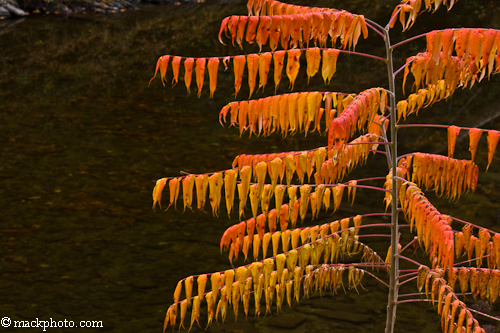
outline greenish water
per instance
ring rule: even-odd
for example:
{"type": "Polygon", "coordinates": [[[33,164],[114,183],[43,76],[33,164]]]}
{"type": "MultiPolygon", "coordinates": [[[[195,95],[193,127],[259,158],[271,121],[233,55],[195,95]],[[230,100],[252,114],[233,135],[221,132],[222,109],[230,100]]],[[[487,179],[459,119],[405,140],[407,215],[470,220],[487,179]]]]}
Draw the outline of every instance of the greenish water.
{"type": "MultiPolygon", "coordinates": [[[[210,100],[205,89],[201,99],[187,95],[183,87],[163,88],[158,79],[148,86],[158,56],[166,53],[187,56],[214,56],[241,52],[219,44],[216,37],[221,18],[234,13],[245,13],[244,3],[228,6],[149,7],[139,11],[105,16],[84,16],[66,19],[33,16],[21,22],[9,22],[0,27],[0,264],[0,317],[9,317],[13,320],[103,320],[103,328],[80,331],[160,332],[177,281],[190,275],[223,270],[230,267],[225,254],[219,255],[219,241],[223,231],[237,220],[224,217],[215,220],[209,212],[151,211],[151,191],[157,178],[179,175],[179,170],[196,173],[227,169],[237,154],[307,149],[326,144],[326,138],[313,135],[283,139],[278,136],[248,140],[218,125],[218,110],[230,100],[232,73],[220,76],[216,99],[210,100]]],[[[332,301],[327,297],[312,301],[306,300],[292,309],[285,308],[283,316],[268,315],[258,321],[251,315],[246,322],[241,311],[236,324],[212,325],[207,332],[227,332],[382,331],[385,323],[386,289],[372,280],[365,278],[363,285],[368,291],[341,293],[332,301]]],[[[481,172],[478,190],[454,205],[445,200],[436,200],[436,206],[458,217],[498,230],[499,208],[500,160],[497,156],[488,173],[483,174],[486,164],[486,141],[483,137],[477,157],[481,172]]],[[[499,80],[493,79],[474,90],[462,92],[435,111],[423,110],[421,114],[432,114],[434,122],[450,123],[449,113],[457,125],[470,126],[496,114],[499,80]],[[482,119],[476,110],[489,112],[482,119]]],[[[352,92],[383,84],[384,67],[379,71],[371,69],[372,64],[345,57],[345,69],[339,68],[338,80],[327,89],[352,92]]],[[[428,303],[399,306],[397,332],[430,332],[439,330],[439,317],[428,303]]],[[[444,141],[443,132],[418,130],[404,134],[401,153],[415,149],[427,152],[439,151],[444,141]]],[[[327,220],[360,213],[382,210],[382,198],[358,190],[355,206],[343,205],[340,212],[327,220]]],[[[303,78],[296,83],[296,90],[325,89],[318,79],[308,87],[303,78]]],[[[500,122],[495,118],[480,127],[500,129],[500,122]]],[[[379,156],[368,169],[383,168],[384,158],[379,156]]],[[[49,332],[71,332],[79,329],[51,328],[49,332]]],[[[467,158],[466,139],[458,147],[467,158]]],[[[385,242],[373,242],[376,248],[385,248],[385,242]]],[[[23,330],[2,328],[2,332],[18,332],[23,330]]],[[[362,170],[352,176],[362,177],[362,170]]],[[[413,118],[411,122],[428,120],[413,118]]],[[[265,95],[273,93],[270,86],[265,95]]]]}

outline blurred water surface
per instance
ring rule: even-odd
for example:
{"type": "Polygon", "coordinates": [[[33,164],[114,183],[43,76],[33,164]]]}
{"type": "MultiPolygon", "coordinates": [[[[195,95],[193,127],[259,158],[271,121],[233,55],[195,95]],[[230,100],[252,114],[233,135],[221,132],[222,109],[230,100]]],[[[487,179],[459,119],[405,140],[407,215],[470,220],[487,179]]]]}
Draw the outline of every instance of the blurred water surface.
{"type": "MultiPolygon", "coordinates": [[[[198,173],[227,169],[238,153],[261,153],[308,149],[326,144],[326,138],[313,133],[307,136],[242,139],[235,129],[226,130],[217,123],[219,109],[232,99],[232,73],[219,73],[219,86],[213,99],[208,99],[208,88],[204,89],[201,100],[187,94],[183,86],[163,88],[158,79],[148,86],[158,56],[165,53],[186,56],[218,56],[242,52],[218,43],[216,36],[220,22],[227,14],[245,14],[245,3],[227,5],[159,6],[113,15],[60,18],[35,16],[19,21],[0,22],[0,256],[0,317],[8,316],[13,320],[102,320],[104,329],[84,331],[161,332],[165,312],[172,299],[172,293],[178,280],[190,275],[223,270],[230,267],[225,254],[219,255],[219,240],[226,227],[237,221],[234,212],[231,220],[221,213],[221,219],[213,218],[207,205],[206,212],[151,211],[151,191],[157,178],[179,175],[179,171],[198,173]]],[[[283,315],[269,314],[257,321],[252,312],[247,322],[241,309],[237,324],[212,325],[207,332],[297,332],[335,329],[339,332],[382,331],[385,323],[386,287],[365,278],[368,291],[340,293],[333,302],[327,297],[313,301],[305,300],[292,310],[285,307],[283,315]]],[[[438,201],[445,212],[498,230],[499,200],[499,158],[485,176],[486,144],[484,137],[477,158],[482,171],[477,193],[464,198],[457,207],[444,200],[438,201]]],[[[452,122],[465,126],[477,123],[486,128],[500,129],[495,106],[499,80],[493,80],[470,92],[465,92],[435,111],[433,121],[452,122]],[[473,107],[487,112],[480,120],[473,107]]],[[[329,90],[356,92],[374,85],[384,85],[385,67],[345,57],[345,66],[339,68],[338,79],[329,90]]],[[[426,302],[413,305],[401,305],[398,314],[398,331],[422,332],[437,329],[440,319],[426,302]]],[[[427,152],[442,151],[444,132],[418,130],[408,134],[402,142],[401,151],[417,149],[427,152]]],[[[352,208],[346,203],[335,216],[325,216],[325,221],[372,211],[383,211],[381,197],[358,190],[358,200],[352,208]]],[[[299,76],[294,90],[326,89],[318,77],[308,87],[304,76],[299,76]]],[[[377,156],[369,170],[381,170],[377,175],[385,175],[384,157],[377,156]]],[[[466,159],[468,153],[466,139],[460,146],[466,159]]],[[[50,332],[69,332],[76,329],[52,328],[50,332]]],[[[247,98],[248,92],[244,87],[237,99],[247,98]]],[[[377,248],[387,247],[383,240],[372,244],[377,248]]],[[[273,86],[257,97],[273,94],[273,86]]],[[[248,47],[244,52],[257,52],[256,48],[248,47]]],[[[286,93],[287,82],[279,90],[286,93]]],[[[16,332],[20,330],[12,328],[1,331],[16,332]]]]}

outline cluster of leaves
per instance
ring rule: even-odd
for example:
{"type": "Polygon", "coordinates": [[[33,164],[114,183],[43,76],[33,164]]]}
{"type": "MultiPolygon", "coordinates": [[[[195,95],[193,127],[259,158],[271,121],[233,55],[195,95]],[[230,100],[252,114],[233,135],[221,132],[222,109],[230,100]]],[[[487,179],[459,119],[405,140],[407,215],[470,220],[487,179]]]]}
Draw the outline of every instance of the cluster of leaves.
{"type": "MultiPolygon", "coordinates": [[[[371,88],[356,94],[337,92],[299,92],[228,103],[219,113],[219,120],[250,134],[266,136],[278,131],[284,136],[317,131],[328,136],[327,146],[303,151],[236,156],[231,169],[205,174],[190,174],[159,179],[153,191],[153,207],[161,205],[163,189],[169,188],[169,207],[176,206],[181,190],[184,209],[192,209],[195,191],[198,209],[204,209],[208,199],[214,216],[218,217],[224,189],[225,207],[230,217],[238,193],[238,215],[241,221],[249,205],[252,217],[229,227],[221,236],[220,249],[228,251],[231,264],[242,254],[247,261],[252,248],[254,262],[220,272],[189,277],[179,281],[174,293],[174,302],[167,310],[164,327],[177,326],[178,309],[181,329],[191,306],[190,328],[199,320],[202,301],[207,305],[208,325],[220,316],[224,322],[230,306],[237,318],[241,302],[247,317],[252,294],[256,315],[260,315],[261,299],[265,302],[267,315],[274,301],[279,312],[285,297],[289,306],[303,297],[359,287],[364,275],[370,275],[395,292],[401,284],[416,278],[418,291],[437,307],[444,332],[480,332],[484,331],[454,290],[457,278],[464,298],[469,289],[473,296],[495,302],[500,294],[500,235],[466,222],[462,230],[454,230],[451,223],[457,219],[439,212],[426,197],[424,191],[435,191],[438,195],[457,200],[468,191],[475,191],[479,172],[474,160],[482,129],[440,125],[448,130],[448,156],[415,152],[397,157],[395,132],[410,124],[397,124],[411,114],[449,97],[460,87],[469,87],[500,71],[500,34],[494,29],[448,29],[417,36],[393,45],[389,41],[389,32],[399,18],[405,31],[414,24],[422,8],[433,12],[443,5],[452,8],[454,0],[403,0],[395,9],[386,28],[359,15],[333,9],[291,5],[272,0],[248,0],[248,16],[229,16],[222,21],[218,39],[224,35],[240,47],[244,41],[258,44],[260,50],[268,43],[271,52],[222,57],[198,58],[164,55],[158,59],[154,78],[159,71],[163,84],[171,67],[174,86],[179,80],[180,64],[184,63],[184,82],[189,92],[194,68],[199,97],[202,90],[207,68],[210,82],[210,97],[215,93],[221,59],[226,70],[232,62],[236,97],[241,87],[246,69],[250,94],[266,85],[272,63],[276,90],[284,67],[292,89],[300,68],[302,51],[306,54],[308,79],[320,72],[327,85],[336,71],[338,56],[341,52],[380,60],[389,67],[389,88],[371,88]],[[297,221],[313,220],[324,211],[339,209],[346,186],[350,202],[354,201],[357,187],[385,192],[386,209],[391,212],[359,215],[308,227],[296,228],[297,221]],[[366,162],[371,153],[385,153],[390,171],[386,176],[341,182],[352,169],[366,162]],[[391,227],[391,244],[385,260],[359,238],[374,236],[360,233],[362,229],[377,226],[391,227]],[[426,51],[408,58],[405,65],[396,71],[392,67],[392,50],[402,44],[424,36],[427,41],[426,51]],[[368,38],[368,28],[385,39],[387,56],[383,58],[353,51],[360,37],[368,38]],[[453,159],[457,134],[467,129],[470,139],[471,160],[453,159]],[[414,93],[397,102],[393,77],[404,70],[403,93],[410,72],[414,79],[414,93]],[[431,262],[431,269],[401,254],[411,245],[421,247],[431,262]],[[416,232],[414,240],[402,247],[399,243],[399,229],[404,227],[416,232]],[[399,259],[421,266],[405,276],[399,272],[399,259]],[[369,216],[391,215],[391,224],[363,223],[369,216]],[[476,262],[478,268],[466,268],[454,262],[466,254],[469,262],[476,262]],[[389,272],[390,280],[387,284],[371,271],[381,270],[389,272]],[[382,187],[362,185],[365,180],[386,180],[382,187]],[[402,213],[410,225],[398,226],[398,211],[402,213]],[[344,258],[360,255],[356,262],[340,263],[344,258]],[[211,290],[206,293],[206,285],[210,277],[211,290]],[[488,268],[480,268],[485,258],[488,268]],[[385,147],[385,152],[377,151],[379,146],[385,147]],[[199,293],[193,297],[193,287],[199,293]]],[[[492,162],[500,132],[488,129],[488,168],[492,162]]],[[[387,330],[393,331],[395,304],[402,301],[396,292],[393,300],[389,299],[387,330]]]]}

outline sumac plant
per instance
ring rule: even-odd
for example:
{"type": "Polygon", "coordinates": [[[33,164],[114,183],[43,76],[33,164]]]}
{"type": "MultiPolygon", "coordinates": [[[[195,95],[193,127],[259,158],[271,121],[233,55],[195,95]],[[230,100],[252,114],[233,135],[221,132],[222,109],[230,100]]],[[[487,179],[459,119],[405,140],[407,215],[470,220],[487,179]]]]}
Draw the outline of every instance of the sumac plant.
{"type": "Polygon", "coordinates": [[[177,83],[181,74],[188,91],[195,80],[198,96],[207,83],[212,97],[223,69],[234,72],[234,97],[243,84],[248,84],[250,97],[272,79],[277,89],[284,71],[292,90],[299,71],[306,71],[308,79],[320,74],[327,85],[332,80],[337,68],[347,56],[372,58],[387,67],[387,86],[368,89],[355,94],[347,92],[297,92],[232,102],[220,109],[219,120],[237,128],[241,134],[267,136],[277,131],[284,137],[315,132],[326,135],[325,146],[309,150],[236,156],[231,167],[226,170],[158,179],[153,191],[153,206],[165,207],[161,200],[164,192],[169,195],[168,207],[182,205],[184,209],[211,207],[214,216],[235,214],[242,221],[221,232],[220,249],[228,252],[232,267],[224,271],[190,276],[178,282],[163,327],[191,329],[195,322],[203,329],[216,320],[224,321],[228,312],[262,314],[280,310],[285,302],[292,307],[304,298],[353,289],[363,294],[362,279],[373,278],[388,289],[386,332],[393,332],[398,304],[417,301],[430,301],[440,318],[443,332],[484,332],[478,318],[485,314],[469,307],[465,300],[487,300],[492,304],[498,299],[500,284],[500,234],[442,213],[427,199],[426,192],[433,192],[454,201],[476,188],[479,170],[474,161],[480,137],[487,136],[488,170],[500,136],[497,130],[431,124],[447,132],[448,152],[446,156],[419,152],[398,156],[397,133],[415,125],[405,123],[408,116],[451,97],[457,88],[469,88],[500,71],[500,31],[480,28],[464,28],[436,30],[395,43],[390,40],[390,30],[401,23],[403,30],[409,30],[423,11],[436,11],[441,6],[452,9],[454,0],[407,0],[398,4],[385,27],[360,15],[341,10],[293,5],[273,0],[248,0],[248,16],[229,16],[222,21],[218,39],[231,45],[258,44],[259,53],[221,57],[199,58],[165,55],[158,59],[155,76],[177,83]],[[317,225],[310,223],[323,214],[335,212],[343,200],[354,201],[357,191],[380,193],[381,211],[369,214],[343,217],[317,225]],[[377,156],[387,161],[388,173],[369,178],[344,180],[354,168],[377,156]],[[401,69],[393,68],[393,51],[400,46],[418,39],[426,39],[426,51],[408,57],[401,69]],[[356,44],[369,36],[383,40],[386,54],[382,57],[355,51],[356,44]],[[382,236],[366,232],[374,227],[388,229],[387,253],[377,254],[370,245],[370,238],[382,236]],[[457,136],[460,132],[469,134],[470,160],[453,159],[457,136]],[[425,254],[428,265],[421,264],[413,254],[419,247],[425,254]],[[395,83],[397,75],[402,77],[402,99],[397,98],[395,83]],[[415,288],[411,294],[399,294],[400,286],[407,283],[415,288]],[[374,216],[390,216],[390,223],[373,223],[374,216]],[[402,233],[413,234],[412,240],[400,243],[402,233]],[[401,261],[407,262],[412,268],[400,270],[401,261]],[[242,257],[251,264],[234,265],[242,257]],[[366,181],[378,182],[379,186],[366,185],[366,181]]]}

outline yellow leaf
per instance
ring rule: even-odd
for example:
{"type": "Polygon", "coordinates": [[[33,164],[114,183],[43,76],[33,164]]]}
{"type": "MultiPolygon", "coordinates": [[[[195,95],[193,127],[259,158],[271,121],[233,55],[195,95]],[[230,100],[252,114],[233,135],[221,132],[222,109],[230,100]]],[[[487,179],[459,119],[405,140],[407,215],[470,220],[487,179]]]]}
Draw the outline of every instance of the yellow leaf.
{"type": "Polygon", "coordinates": [[[223,183],[222,178],[222,174],[220,171],[219,173],[215,173],[211,176],[208,178],[209,186],[209,199],[212,209],[213,214],[218,217],[218,210],[220,202],[221,196],[221,191],[223,183]]]}
{"type": "Polygon", "coordinates": [[[190,210],[193,196],[193,189],[195,177],[195,175],[189,175],[182,179],[183,194],[184,212],[187,206],[190,210]]]}
{"type": "Polygon", "coordinates": [[[152,197],[153,195],[153,210],[155,207],[157,202],[159,206],[161,209],[161,198],[163,189],[166,184],[167,178],[163,178],[158,180],[157,181],[155,187],[154,186],[152,197]]]}
{"type": "Polygon", "coordinates": [[[308,82],[309,84],[309,79],[317,73],[319,69],[321,57],[320,50],[320,49],[316,47],[314,48],[310,48],[306,50],[307,70],[308,82]]]}
{"type": "Polygon", "coordinates": [[[232,207],[234,199],[234,195],[236,186],[237,174],[238,174],[237,170],[227,170],[225,173],[224,182],[225,188],[226,206],[228,214],[229,219],[230,218],[230,214],[232,207]]]}

